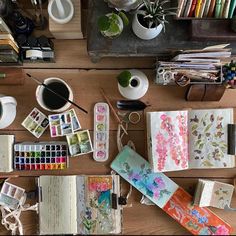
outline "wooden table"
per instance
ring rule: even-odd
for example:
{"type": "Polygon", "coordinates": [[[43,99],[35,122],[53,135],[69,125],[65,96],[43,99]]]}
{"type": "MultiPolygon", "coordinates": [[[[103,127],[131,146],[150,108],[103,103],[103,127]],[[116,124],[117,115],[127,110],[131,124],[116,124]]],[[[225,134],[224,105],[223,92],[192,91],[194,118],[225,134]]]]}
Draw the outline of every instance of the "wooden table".
{"type": "MultiPolygon", "coordinates": [[[[153,81],[155,77],[154,67],[155,57],[135,58],[104,58],[99,63],[93,64],[87,54],[86,46],[86,40],[72,40],[68,41],[60,40],[54,40],[56,56],[56,63],[27,63],[23,65],[24,73],[29,73],[38,78],[43,79],[54,76],[64,79],[73,89],[76,102],[89,111],[88,116],[77,109],[76,111],[83,129],[89,129],[93,138],[93,107],[95,103],[104,100],[99,91],[100,86],[104,89],[107,95],[115,106],[116,101],[122,98],[118,91],[116,77],[123,69],[132,68],[136,68],[140,69],[148,76],[150,83],[150,87],[147,93],[142,99],[143,102],[153,105],[145,111],[169,110],[187,108],[205,108],[236,107],[235,90],[227,90],[220,102],[185,102],[184,97],[185,89],[174,87],[162,87],[155,85],[153,81]]],[[[123,213],[123,234],[188,235],[188,232],[156,206],[148,206],[140,204],[141,194],[134,189],[128,203],[132,203],[132,207],[125,208],[123,213]]],[[[109,174],[111,170],[109,166],[112,160],[114,159],[118,152],[116,141],[117,124],[115,119],[111,114],[110,121],[110,156],[108,161],[104,163],[99,163],[94,161],[91,154],[78,157],[70,158],[70,167],[64,171],[28,171],[12,172],[11,175],[16,175],[22,176],[15,180],[20,186],[25,187],[28,191],[34,189],[35,183],[34,178],[41,175],[68,175],[91,174],[109,174]]],[[[0,86],[0,92],[15,97],[18,103],[17,110],[17,116],[13,124],[5,130],[1,130],[1,134],[15,134],[16,142],[25,141],[44,141],[51,140],[49,130],[38,140],[22,127],[21,123],[28,113],[35,107],[43,111],[38,105],[35,98],[35,91],[37,84],[33,81],[26,78],[24,86],[0,86]]],[[[182,187],[193,194],[196,183],[199,177],[217,180],[229,183],[233,183],[233,179],[235,175],[236,168],[224,170],[190,170],[166,173],[169,177],[182,187]]],[[[144,118],[144,114],[142,114],[141,124],[130,126],[128,130],[129,137],[136,145],[137,152],[146,157],[145,123],[144,118]]],[[[24,234],[37,234],[38,230],[38,218],[36,213],[32,212],[24,212],[21,217],[24,227],[24,234]]],[[[216,209],[211,209],[235,228],[234,234],[236,232],[236,212],[227,212],[216,209]]],[[[0,234],[9,234],[2,225],[0,223],[0,234]]],[[[236,198],[234,195],[233,200],[233,205],[236,206],[236,198]]],[[[126,182],[122,182],[122,186],[127,188],[126,182]]],[[[64,140],[64,138],[58,138],[54,140],[64,140]]]]}

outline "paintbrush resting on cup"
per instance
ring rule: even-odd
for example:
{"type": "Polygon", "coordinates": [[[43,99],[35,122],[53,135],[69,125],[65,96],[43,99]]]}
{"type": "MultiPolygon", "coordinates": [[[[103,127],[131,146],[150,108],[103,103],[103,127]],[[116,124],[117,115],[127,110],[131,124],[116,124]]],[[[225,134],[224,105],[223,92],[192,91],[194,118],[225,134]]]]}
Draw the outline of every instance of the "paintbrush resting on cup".
{"type": "Polygon", "coordinates": [[[88,113],[87,111],[72,101],[71,100],[64,97],[60,94],[56,92],[47,85],[44,83],[43,83],[39,80],[27,73],[26,74],[27,76],[32,79],[39,84],[55,95],[59,98],[67,102],[68,102],[76,107],[86,113],[88,113]]]}

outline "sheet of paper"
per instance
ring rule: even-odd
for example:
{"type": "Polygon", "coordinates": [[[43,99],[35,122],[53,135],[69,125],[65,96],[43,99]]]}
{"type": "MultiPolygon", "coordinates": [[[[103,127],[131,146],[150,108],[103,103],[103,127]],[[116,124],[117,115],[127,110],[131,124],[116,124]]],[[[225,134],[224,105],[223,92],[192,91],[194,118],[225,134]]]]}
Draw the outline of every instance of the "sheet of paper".
{"type": "Polygon", "coordinates": [[[201,207],[206,207],[211,206],[211,200],[213,192],[214,185],[214,181],[209,181],[200,179],[199,181],[200,187],[201,185],[201,190],[199,191],[200,199],[198,205],[201,207]]]}
{"type": "Polygon", "coordinates": [[[171,111],[169,112],[151,112],[147,113],[147,129],[148,155],[149,159],[153,164],[153,168],[154,172],[159,172],[182,170],[188,168],[188,132],[187,128],[188,120],[188,111],[171,111]]]}
{"type": "Polygon", "coordinates": [[[40,234],[77,234],[77,219],[76,196],[76,176],[40,176],[39,179],[39,185],[41,189],[41,196],[42,198],[39,204],[39,212],[40,230],[40,234]]]}
{"type": "Polygon", "coordinates": [[[233,123],[233,109],[206,109],[204,110],[193,110],[189,112],[189,119],[188,123],[189,131],[189,140],[190,160],[189,164],[190,168],[230,168],[234,167],[235,163],[234,156],[227,154],[227,126],[229,123],[233,123]]]}

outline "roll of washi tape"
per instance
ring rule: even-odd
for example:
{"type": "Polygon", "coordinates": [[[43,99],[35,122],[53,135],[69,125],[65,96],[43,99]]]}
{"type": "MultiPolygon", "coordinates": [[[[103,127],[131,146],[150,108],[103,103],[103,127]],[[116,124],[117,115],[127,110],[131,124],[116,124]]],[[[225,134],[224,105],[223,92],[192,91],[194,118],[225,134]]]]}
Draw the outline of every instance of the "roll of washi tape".
{"type": "Polygon", "coordinates": [[[132,112],[128,115],[128,119],[130,123],[134,124],[138,124],[140,122],[141,118],[140,114],[137,112],[132,112]]]}

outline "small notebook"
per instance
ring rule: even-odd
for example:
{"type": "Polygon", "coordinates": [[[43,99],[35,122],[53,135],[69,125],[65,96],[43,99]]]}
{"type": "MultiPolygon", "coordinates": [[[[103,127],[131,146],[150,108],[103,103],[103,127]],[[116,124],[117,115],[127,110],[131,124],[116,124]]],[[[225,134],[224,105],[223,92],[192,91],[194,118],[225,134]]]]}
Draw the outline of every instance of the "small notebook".
{"type": "Polygon", "coordinates": [[[234,186],[232,185],[216,181],[207,180],[199,179],[196,189],[194,199],[194,204],[199,206],[202,207],[210,206],[215,207],[220,209],[224,209],[226,205],[227,206],[230,206],[231,201],[234,190],[234,186]]]}
{"type": "Polygon", "coordinates": [[[120,180],[118,175],[104,175],[102,176],[43,176],[39,177],[40,200],[39,205],[39,211],[40,233],[45,235],[50,234],[98,234],[102,235],[109,234],[117,234],[121,233],[121,207],[117,204],[120,191],[120,180]]]}
{"type": "Polygon", "coordinates": [[[177,171],[192,168],[233,168],[235,165],[235,157],[232,155],[228,155],[228,124],[233,123],[233,109],[210,109],[206,110],[193,110],[189,111],[185,110],[179,111],[147,112],[147,131],[148,153],[148,157],[154,172],[177,171]]]}
{"type": "Polygon", "coordinates": [[[161,172],[157,173],[152,172],[150,164],[136,152],[126,145],[112,163],[111,168],[117,172],[122,177],[155,204],[161,208],[174,219],[194,235],[229,235],[233,228],[208,209],[199,207],[193,205],[193,200],[191,195],[181,188],[169,178],[161,172]]]}
{"type": "Polygon", "coordinates": [[[0,172],[9,172],[13,171],[13,149],[14,139],[14,135],[0,135],[0,172]]]}

